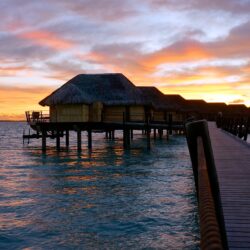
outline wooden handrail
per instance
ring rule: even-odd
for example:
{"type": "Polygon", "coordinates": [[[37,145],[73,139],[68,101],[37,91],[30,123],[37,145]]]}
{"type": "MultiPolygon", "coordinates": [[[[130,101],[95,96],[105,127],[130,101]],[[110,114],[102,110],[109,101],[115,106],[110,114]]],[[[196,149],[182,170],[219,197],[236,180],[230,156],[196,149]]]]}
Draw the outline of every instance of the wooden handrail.
{"type": "MultiPolygon", "coordinates": [[[[214,161],[213,154],[208,128],[207,121],[203,120],[191,122],[185,124],[187,141],[191,159],[192,163],[193,170],[198,199],[199,207],[203,207],[202,203],[203,197],[211,189],[211,195],[214,206],[214,211],[219,228],[220,234],[220,241],[222,242],[223,248],[221,249],[228,249],[227,241],[227,237],[225,227],[224,217],[221,204],[220,193],[217,174],[214,161]],[[204,192],[203,188],[205,184],[201,180],[201,178],[208,179],[209,184],[206,185],[206,192],[204,192]]],[[[203,241],[207,241],[207,235],[201,235],[203,241]]],[[[205,214],[210,212],[203,211],[205,214]]],[[[200,232],[204,233],[203,228],[200,232]]],[[[205,227],[201,224],[201,228],[205,227]]],[[[216,238],[216,245],[219,241],[218,242],[216,238]]],[[[203,224],[203,218],[201,222],[203,224]]]]}

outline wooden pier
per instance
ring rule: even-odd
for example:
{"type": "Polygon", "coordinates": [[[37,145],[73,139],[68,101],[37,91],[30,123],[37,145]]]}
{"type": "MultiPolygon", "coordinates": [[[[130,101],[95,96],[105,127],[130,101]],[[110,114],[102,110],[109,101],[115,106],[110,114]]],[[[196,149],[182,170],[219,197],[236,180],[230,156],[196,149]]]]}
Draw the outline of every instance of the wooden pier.
{"type": "Polygon", "coordinates": [[[209,122],[202,120],[191,122],[186,124],[187,140],[191,157],[198,199],[201,231],[201,249],[250,249],[250,155],[250,145],[236,136],[224,131],[216,126],[215,122],[209,122]]]}
{"type": "Polygon", "coordinates": [[[223,210],[225,227],[229,249],[250,249],[250,145],[244,142],[235,136],[232,135],[217,128],[215,123],[210,122],[208,125],[211,142],[220,190],[221,205],[223,210]]]}

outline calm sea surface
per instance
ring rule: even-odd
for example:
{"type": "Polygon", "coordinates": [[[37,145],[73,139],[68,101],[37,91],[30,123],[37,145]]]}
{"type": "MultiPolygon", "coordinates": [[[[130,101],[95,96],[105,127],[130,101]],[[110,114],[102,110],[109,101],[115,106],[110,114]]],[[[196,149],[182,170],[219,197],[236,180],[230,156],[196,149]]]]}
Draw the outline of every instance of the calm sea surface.
{"type": "Polygon", "coordinates": [[[191,166],[185,138],[181,136],[172,136],[168,142],[167,139],[152,141],[152,151],[146,151],[146,142],[140,132],[134,137],[131,150],[123,151],[121,136],[118,134],[114,142],[104,139],[104,134],[93,134],[93,151],[87,150],[86,141],[86,134],[83,133],[83,150],[80,155],[76,150],[75,133],[71,132],[70,151],[55,152],[55,141],[49,139],[47,155],[42,154],[40,148],[41,140],[34,140],[28,145],[22,146],[22,135],[25,123],[2,123],[0,125],[0,249],[138,249],[199,249],[199,230],[196,198],[191,166]]]}

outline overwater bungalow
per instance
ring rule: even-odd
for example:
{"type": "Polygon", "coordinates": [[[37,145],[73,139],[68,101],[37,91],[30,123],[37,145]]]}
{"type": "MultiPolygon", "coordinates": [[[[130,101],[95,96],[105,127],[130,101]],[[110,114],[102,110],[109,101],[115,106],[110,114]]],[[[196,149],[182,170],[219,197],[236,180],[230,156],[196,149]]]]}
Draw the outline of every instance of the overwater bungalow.
{"type": "Polygon", "coordinates": [[[187,106],[189,111],[189,115],[195,117],[197,119],[202,119],[206,118],[207,111],[208,107],[207,102],[201,99],[187,99],[186,102],[186,106],[187,106]]]}
{"type": "Polygon", "coordinates": [[[187,104],[187,100],[182,97],[181,95],[175,94],[165,94],[165,103],[168,107],[169,104],[174,104],[174,106],[169,112],[172,116],[173,121],[175,122],[179,122],[179,123],[183,122],[189,117],[192,110],[191,111],[189,107],[187,104]]]}
{"type": "Polygon", "coordinates": [[[225,114],[225,113],[227,109],[227,104],[222,102],[209,102],[208,104],[207,102],[207,107],[206,111],[205,118],[210,121],[214,121],[217,119],[219,112],[221,115],[225,114]]]}
{"type": "Polygon", "coordinates": [[[244,104],[229,104],[228,106],[227,104],[227,109],[225,110],[225,114],[226,116],[237,117],[248,116],[250,115],[249,111],[249,107],[248,109],[244,104]]]}
{"type": "Polygon", "coordinates": [[[133,130],[140,130],[144,131],[147,137],[147,147],[150,148],[150,133],[151,129],[158,130],[162,136],[164,129],[170,135],[172,131],[183,132],[183,117],[177,117],[180,107],[168,98],[160,91],[154,87],[148,87],[140,88],[136,86],[122,74],[118,73],[108,73],[104,74],[81,74],[76,76],[67,82],[48,96],[39,102],[40,105],[49,107],[49,112],[46,116],[41,112],[26,112],[27,121],[36,132],[35,134],[24,134],[23,138],[28,140],[32,138],[42,138],[42,150],[46,151],[46,138],[56,139],[56,148],[60,150],[60,137],[66,137],[66,148],[69,144],[69,132],[74,130],[77,134],[77,148],[81,151],[81,132],[86,130],[88,137],[88,147],[92,148],[92,132],[106,132],[106,138],[113,139],[115,131],[122,130],[124,146],[126,149],[130,144],[130,133],[133,134],[133,130]]]}
{"type": "Polygon", "coordinates": [[[138,87],[141,92],[145,100],[150,101],[152,105],[151,106],[150,115],[151,113],[151,121],[154,122],[166,122],[168,118],[167,115],[168,115],[167,111],[169,110],[173,110],[174,106],[173,102],[168,105],[165,102],[165,97],[163,93],[155,87],[152,87],[148,86],[146,87],[138,87]]]}
{"type": "Polygon", "coordinates": [[[124,118],[128,121],[144,121],[146,114],[148,105],[144,99],[141,93],[131,81],[126,78],[123,74],[117,73],[112,74],[108,73],[109,74],[81,74],[76,76],[67,82],[48,96],[39,102],[40,105],[45,106],[49,106],[50,120],[52,122],[99,122],[103,121],[108,122],[122,122],[124,118]]]}

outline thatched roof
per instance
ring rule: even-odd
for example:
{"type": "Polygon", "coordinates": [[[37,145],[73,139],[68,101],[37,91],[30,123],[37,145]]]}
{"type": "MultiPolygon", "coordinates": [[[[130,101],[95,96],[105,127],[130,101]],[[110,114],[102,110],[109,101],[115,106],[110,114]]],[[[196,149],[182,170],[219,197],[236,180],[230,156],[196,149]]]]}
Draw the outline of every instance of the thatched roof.
{"type": "Polygon", "coordinates": [[[181,111],[187,111],[188,109],[187,100],[182,97],[181,95],[175,94],[165,94],[165,102],[168,103],[174,103],[176,107],[176,110],[181,111]]]}
{"type": "Polygon", "coordinates": [[[188,109],[193,111],[195,112],[202,113],[206,113],[208,108],[208,106],[207,102],[201,99],[187,99],[186,102],[187,100],[187,105],[188,109]]]}
{"type": "Polygon", "coordinates": [[[152,87],[149,86],[145,87],[138,87],[141,91],[145,99],[152,102],[152,105],[155,109],[160,110],[171,111],[175,110],[179,110],[179,104],[174,100],[170,98],[166,98],[166,95],[161,92],[160,90],[155,87],[152,87]]]}
{"type": "Polygon", "coordinates": [[[224,110],[225,112],[227,108],[227,104],[222,102],[211,102],[207,103],[208,107],[208,111],[211,113],[218,114],[218,112],[220,112],[224,113],[224,110]]]}
{"type": "Polygon", "coordinates": [[[106,105],[146,105],[148,104],[144,99],[141,93],[133,83],[129,80],[122,74],[118,73],[113,74],[109,73],[107,74],[81,74],[76,76],[67,82],[62,86],[51,94],[39,102],[40,105],[45,106],[51,106],[59,104],[90,104],[96,102],[101,102],[106,105]]]}
{"type": "Polygon", "coordinates": [[[243,104],[231,104],[227,105],[226,113],[232,115],[245,115],[249,114],[249,109],[243,104]]]}

